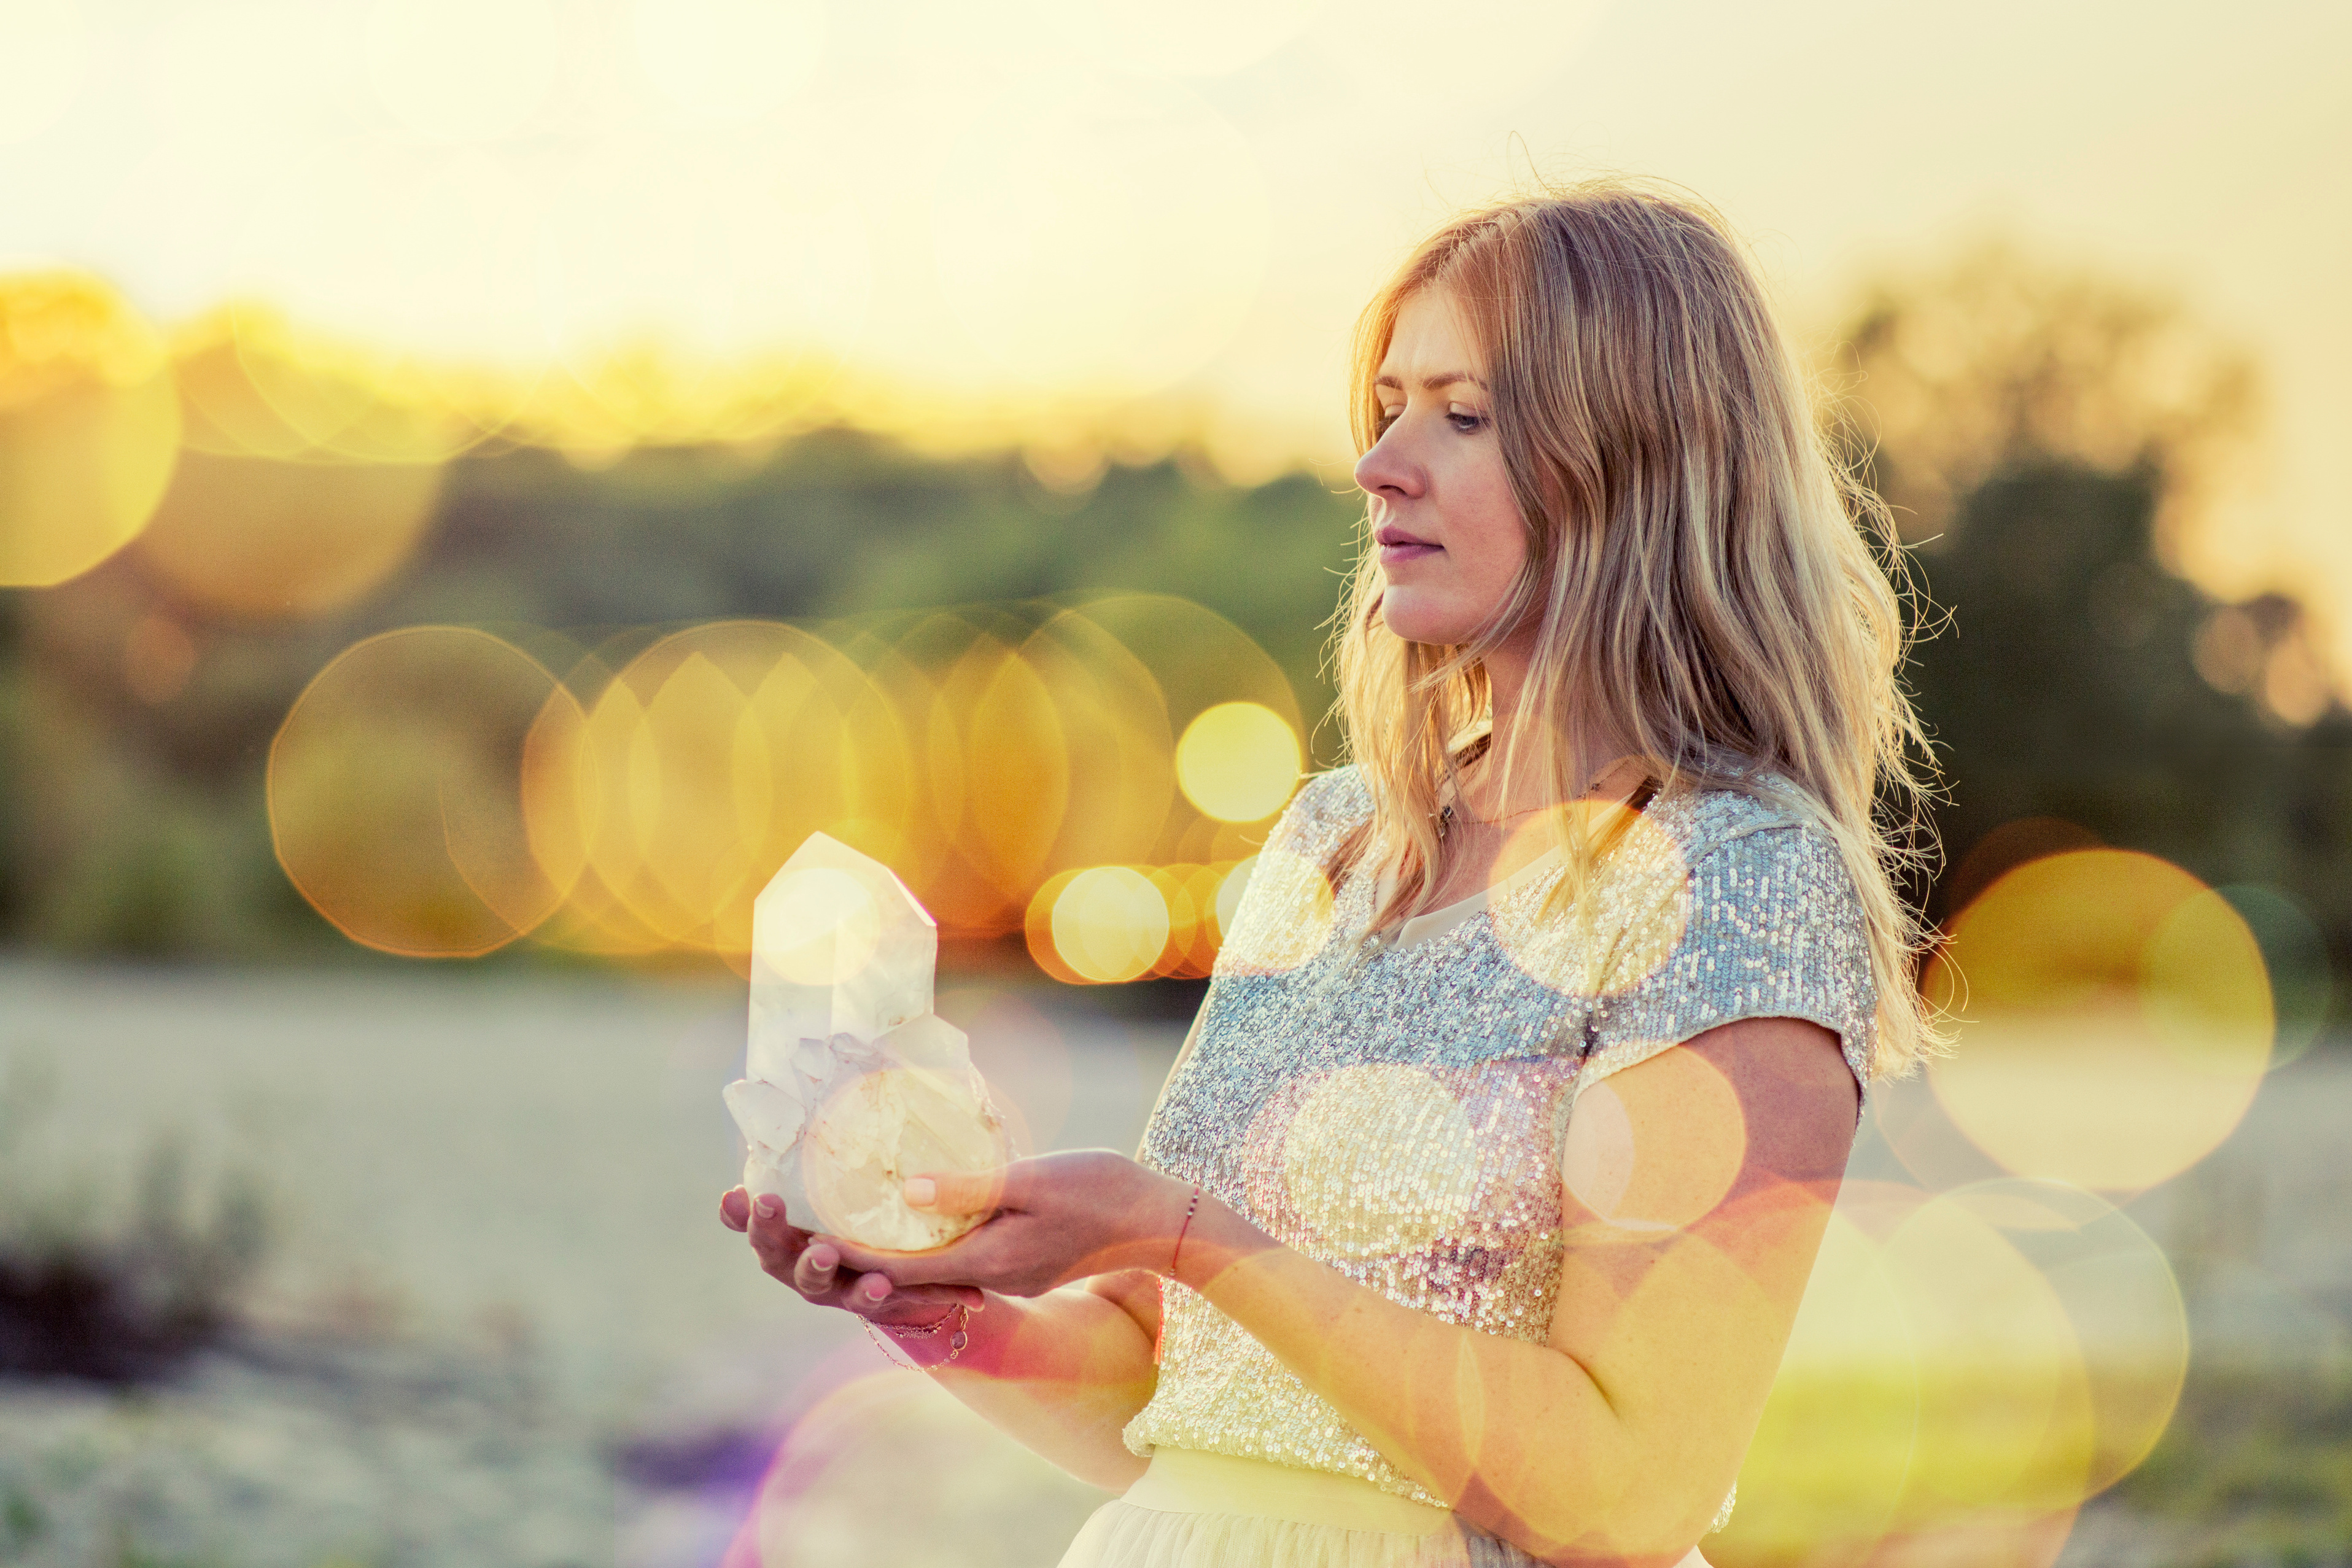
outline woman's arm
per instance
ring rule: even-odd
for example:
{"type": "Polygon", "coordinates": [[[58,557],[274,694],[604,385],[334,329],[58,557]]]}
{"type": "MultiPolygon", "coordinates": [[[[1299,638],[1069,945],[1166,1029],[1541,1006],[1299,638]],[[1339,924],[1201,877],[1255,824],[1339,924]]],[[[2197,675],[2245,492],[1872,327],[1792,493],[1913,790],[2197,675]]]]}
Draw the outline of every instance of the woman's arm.
{"type": "MultiPolygon", "coordinates": [[[[1722,1026],[1588,1089],[1568,1138],[1568,1246],[1548,1345],[1464,1329],[1401,1305],[1266,1237],[1223,1205],[1204,1197],[1185,1237],[1176,1275],[1243,1326],[1405,1472],[1452,1502],[1464,1518],[1539,1555],[1573,1561],[1673,1563],[1699,1539],[1734,1477],[1769,1387],[1820,1241],[1854,1127],[1855,1088],[1828,1030],[1791,1019],[1758,1019],[1722,1026]]],[[[978,1211],[1001,1197],[1007,1212],[944,1250],[905,1260],[844,1250],[906,1280],[976,1279],[1018,1294],[1049,1289],[1057,1278],[1116,1268],[1166,1268],[1190,1186],[1107,1154],[1051,1156],[1009,1167],[998,1193],[942,1180],[940,1206],[978,1211]]]]}
{"type": "Polygon", "coordinates": [[[1149,1399],[1156,1378],[1153,1352],[1159,1324],[1159,1280],[1142,1270],[1092,1279],[1029,1300],[965,1287],[894,1285],[886,1273],[841,1268],[843,1247],[788,1225],[782,1203],[769,1196],[755,1203],[739,1187],[721,1198],[722,1222],[746,1234],[764,1269],[814,1304],[838,1307],[878,1325],[906,1359],[927,1368],[956,1397],[1037,1453],[1082,1479],[1118,1491],[1132,1482],[1146,1464],[1126,1447],[1121,1431],[1149,1399]],[[959,1306],[967,1343],[949,1363],[959,1306]],[[944,1324],[940,1331],[901,1338],[889,1331],[944,1324]]]}
{"type": "MultiPolygon", "coordinates": [[[[952,1324],[936,1333],[892,1339],[908,1360],[929,1370],[957,1398],[1033,1450],[1080,1479],[1117,1491],[1132,1483],[1147,1462],[1126,1447],[1122,1430],[1148,1401],[1156,1384],[1155,1350],[1161,1322],[1159,1279],[1144,1268],[1101,1274],[1038,1297],[1024,1298],[937,1285],[896,1289],[885,1272],[841,1273],[841,1248],[788,1224],[780,1200],[756,1204],[739,1187],[722,1196],[721,1216],[729,1227],[747,1234],[766,1271],[817,1304],[841,1307],[889,1329],[944,1321],[959,1302],[966,1306],[966,1345],[949,1362],[952,1324]]],[[[1197,1016],[1168,1075],[1171,1080],[1195,1049],[1202,1023],[1197,1016]]]]}

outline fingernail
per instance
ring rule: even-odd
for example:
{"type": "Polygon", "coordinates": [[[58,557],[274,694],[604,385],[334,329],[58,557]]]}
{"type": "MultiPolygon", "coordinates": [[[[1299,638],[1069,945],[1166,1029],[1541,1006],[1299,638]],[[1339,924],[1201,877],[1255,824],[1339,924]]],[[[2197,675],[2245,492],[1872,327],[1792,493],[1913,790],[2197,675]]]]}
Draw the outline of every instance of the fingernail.
{"type": "Polygon", "coordinates": [[[761,1216],[773,1219],[782,1215],[784,1206],[782,1201],[773,1194],[761,1195],[758,1200],[755,1206],[761,1216]]]}
{"type": "Polygon", "coordinates": [[[828,1271],[836,1268],[839,1262],[839,1255],[828,1247],[811,1247],[808,1256],[811,1267],[819,1271],[828,1271]]]}
{"type": "Polygon", "coordinates": [[[927,1177],[917,1177],[907,1180],[904,1184],[904,1199],[911,1207],[929,1208],[937,1201],[936,1181],[927,1177]]]}
{"type": "Polygon", "coordinates": [[[871,1300],[878,1302],[886,1299],[890,1293],[891,1287],[887,1278],[876,1277],[868,1279],[866,1288],[866,1292],[871,1300]]]}

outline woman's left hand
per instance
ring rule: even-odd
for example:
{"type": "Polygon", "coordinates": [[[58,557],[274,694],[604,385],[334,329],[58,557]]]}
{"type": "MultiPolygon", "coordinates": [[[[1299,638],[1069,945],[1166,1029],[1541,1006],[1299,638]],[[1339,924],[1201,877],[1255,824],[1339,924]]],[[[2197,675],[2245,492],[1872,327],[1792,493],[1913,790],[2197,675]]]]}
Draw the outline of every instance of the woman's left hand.
{"type": "Polygon", "coordinates": [[[975,1286],[1010,1296],[1034,1297],[1076,1279],[1129,1269],[1167,1270],[1193,1187],[1109,1151],[1074,1151],[1017,1161],[997,1170],[971,1174],[935,1173],[909,1178],[905,1186],[909,1206],[949,1215],[990,1214],[994,1216],[944,1247],[912,1254],[872,1250],[836,1237],[824,1237],[852,1269],[882,1273],[898,1287],[940,1283],[975,1286]]]}

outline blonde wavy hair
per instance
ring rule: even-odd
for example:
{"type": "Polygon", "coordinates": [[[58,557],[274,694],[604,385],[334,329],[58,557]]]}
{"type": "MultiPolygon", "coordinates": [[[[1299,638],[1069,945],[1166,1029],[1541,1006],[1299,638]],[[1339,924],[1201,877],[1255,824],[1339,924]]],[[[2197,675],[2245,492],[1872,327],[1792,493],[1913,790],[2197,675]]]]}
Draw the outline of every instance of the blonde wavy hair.
{"type": "MultiPolygon", "coordinates": [[[[1866,919],[1879,1000],[1876,1075],[1900,1075],[1938,1040],[1914,979],[1923,931],[1895,880],[1925,859],[1924,735],[1896,675],[1909,639],[1905,597],[1888,575],[1903,560],[1885,508],[1836,461],[1758,279],[1719,216],[1680,196],[1611,180],[1511,201],[1452,221],[1420,247],[1362,313],[1356,340],[1351,412],[1360,452],[1377,440],[1381,404],[1373,384],[1404,300],[1433,289],[1447,296],[1484,357],[1495,426],[1527,532],[1528,560],[1507,601],[1479,638],[1459,647],[1414,644],[1387,631],[1381,616],[1382,584],[1370,527],[1335,637],[1340,723],[1375,805],[1372,820],[1341,852],[1335,877],[1360,862],[1393,872],[1382,924],[1426,899],[1438,855],[1439,814],[1471,749],[1493,723],[1483,656],[1537,616],[1536,652],[1516,711],[1546,737],[1538,764],[1551,800],[1576,800],[1606,758],[1578,755],[1584,736],[1614,735],[1633,744],[1660,794],[1714,787],[1761,794],[1811,819],[1836,842],[1866,919]]],[[[1563,813],[1571,898],[1613,837],[1563,813]]]]}

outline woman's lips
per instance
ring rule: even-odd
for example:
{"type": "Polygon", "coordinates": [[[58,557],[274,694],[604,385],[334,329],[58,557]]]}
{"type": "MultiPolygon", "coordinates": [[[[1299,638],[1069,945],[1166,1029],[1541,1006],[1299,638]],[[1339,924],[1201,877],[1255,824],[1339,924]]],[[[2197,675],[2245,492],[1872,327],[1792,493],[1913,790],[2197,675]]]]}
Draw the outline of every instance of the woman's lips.
{"type": "Polygon", "coordinates": [[[1391,566],[1441,552],[1443,547],[1392,527],[1383,527],[1375,535],[1381,564],[1391,566]]]}

